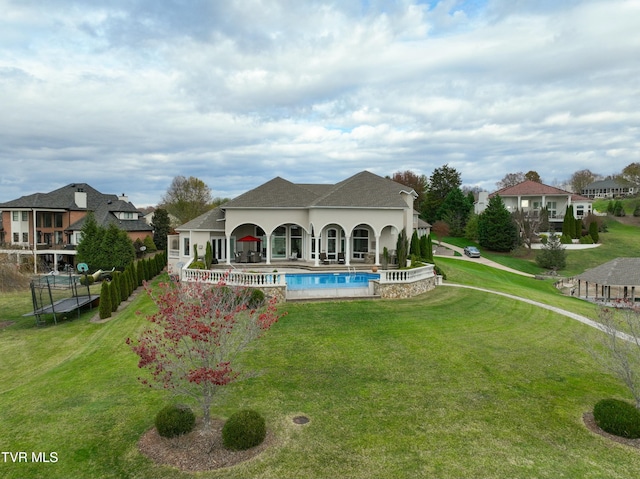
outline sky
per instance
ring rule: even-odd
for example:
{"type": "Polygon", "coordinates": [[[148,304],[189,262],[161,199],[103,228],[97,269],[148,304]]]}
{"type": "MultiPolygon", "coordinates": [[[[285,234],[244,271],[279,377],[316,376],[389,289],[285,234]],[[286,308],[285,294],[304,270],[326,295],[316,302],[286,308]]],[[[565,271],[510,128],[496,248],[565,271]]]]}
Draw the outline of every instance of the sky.
{"type": "Polygon", "coordinates": [[[175,176],[196,177],[208,184],[213,197],[232,198],[277,176],[299,183],[335,183],[366,169],[383,177],[405,169],[428,177],[445,164],[461,173],[463,185],[493,191],[506,173],[537,171],[545,184],[562,185],[575,172],[586,168],[601,175],[615,174],[640,159],[640,0],[444,0],[438,1],[392,0],[248,0],[231,2],[210,0],[0,0],[0,202],[74,183],[86,183],[106,194],[126,194],[137,207],[158,205],[175,176]]]}

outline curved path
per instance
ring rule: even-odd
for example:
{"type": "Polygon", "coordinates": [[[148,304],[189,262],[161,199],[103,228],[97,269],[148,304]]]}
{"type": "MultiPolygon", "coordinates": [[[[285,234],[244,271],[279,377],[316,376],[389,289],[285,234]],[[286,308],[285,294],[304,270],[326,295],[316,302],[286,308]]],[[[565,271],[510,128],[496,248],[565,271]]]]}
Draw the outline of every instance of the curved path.
{"type": "Polygon", "coordinates": [[[443,255],[435,254],[434,256],[446,257],[460,260],[464,260],[471,261],[486,265],[495,268],[503,270],[524,276],[533,278],[535,275],[527,273],[514,269],[508,267],[495,262],[483,257],[477,258],[471,258],[465,255],[463,248],[459,247],[446,243],[438,243],[438,246],[444,247],[455,252],[460,253],[461,256],[455,256],[443,255]]]}
{"type": "MultiPolygon", "coordinates": [[[[556,307],[548,305],[547,304],[510,294],[478,287],[452,283],[442,283],[442,286],[455,287],[471,289],[502,296],[537,306],[565,316],[606,333],[609,334],[609,332],[605,326],[584,316],[556,307]]],[[[616,337],[631,342],[635,342],[635,338],[625,333],[619,331],[615,331],[616,337]]]]}

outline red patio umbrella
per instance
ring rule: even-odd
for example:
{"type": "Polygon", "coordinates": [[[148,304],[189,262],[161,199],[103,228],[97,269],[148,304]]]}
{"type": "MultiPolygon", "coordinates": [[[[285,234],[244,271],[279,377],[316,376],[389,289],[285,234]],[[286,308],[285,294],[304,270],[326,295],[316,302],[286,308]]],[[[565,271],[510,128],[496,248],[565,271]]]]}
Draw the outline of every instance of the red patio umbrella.
{"type": "MultiPolygon", "coordinates": [[[[237,240],[239,242],[255,242],[260,243],[261,240],[260,239],[256,237],[251,235],[247,235],[237,240]]],[[[243,250],[244,252],[244,248],[243,246],[243,250]]]]}

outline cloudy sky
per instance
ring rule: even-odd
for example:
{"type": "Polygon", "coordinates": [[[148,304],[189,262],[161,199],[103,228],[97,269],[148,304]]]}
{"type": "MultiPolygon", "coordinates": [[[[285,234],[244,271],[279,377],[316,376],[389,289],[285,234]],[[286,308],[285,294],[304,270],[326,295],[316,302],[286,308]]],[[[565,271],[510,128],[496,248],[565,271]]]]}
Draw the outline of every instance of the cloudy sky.
{"type": "Polygon", "coordinates": [[[430,176],[434,169],[447,164],[461,172],[463,184],[490,190],[508,173],[536,170],[547,184],[562,184],[575,171],[586,168],[604,175],[619,173],[629,163],[640,161],[640,0],[397,0],[251,0],[230,2],[214,0],[0,0],[0,202],[37,192],[47,192],[70,183],[85,182],[104,193],[125,194],[139,207],[157,204],[175,176],[196,176],[210,187],[214,197],[233,197],[278,175],[295,182],[334,183],[365,169],[384,176],[407,169],[430,176]]]}

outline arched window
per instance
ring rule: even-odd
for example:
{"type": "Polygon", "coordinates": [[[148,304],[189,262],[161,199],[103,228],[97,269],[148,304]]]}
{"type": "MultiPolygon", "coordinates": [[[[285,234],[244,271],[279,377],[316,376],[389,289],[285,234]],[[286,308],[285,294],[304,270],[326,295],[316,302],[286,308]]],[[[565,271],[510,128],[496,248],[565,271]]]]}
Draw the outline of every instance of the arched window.
{"type": "Polygon", "coordinates": [[[369,233],[368,229],[364,228],[356,228],[353,233],[353,258],[364,259],[369,250],[369,233]]]}

